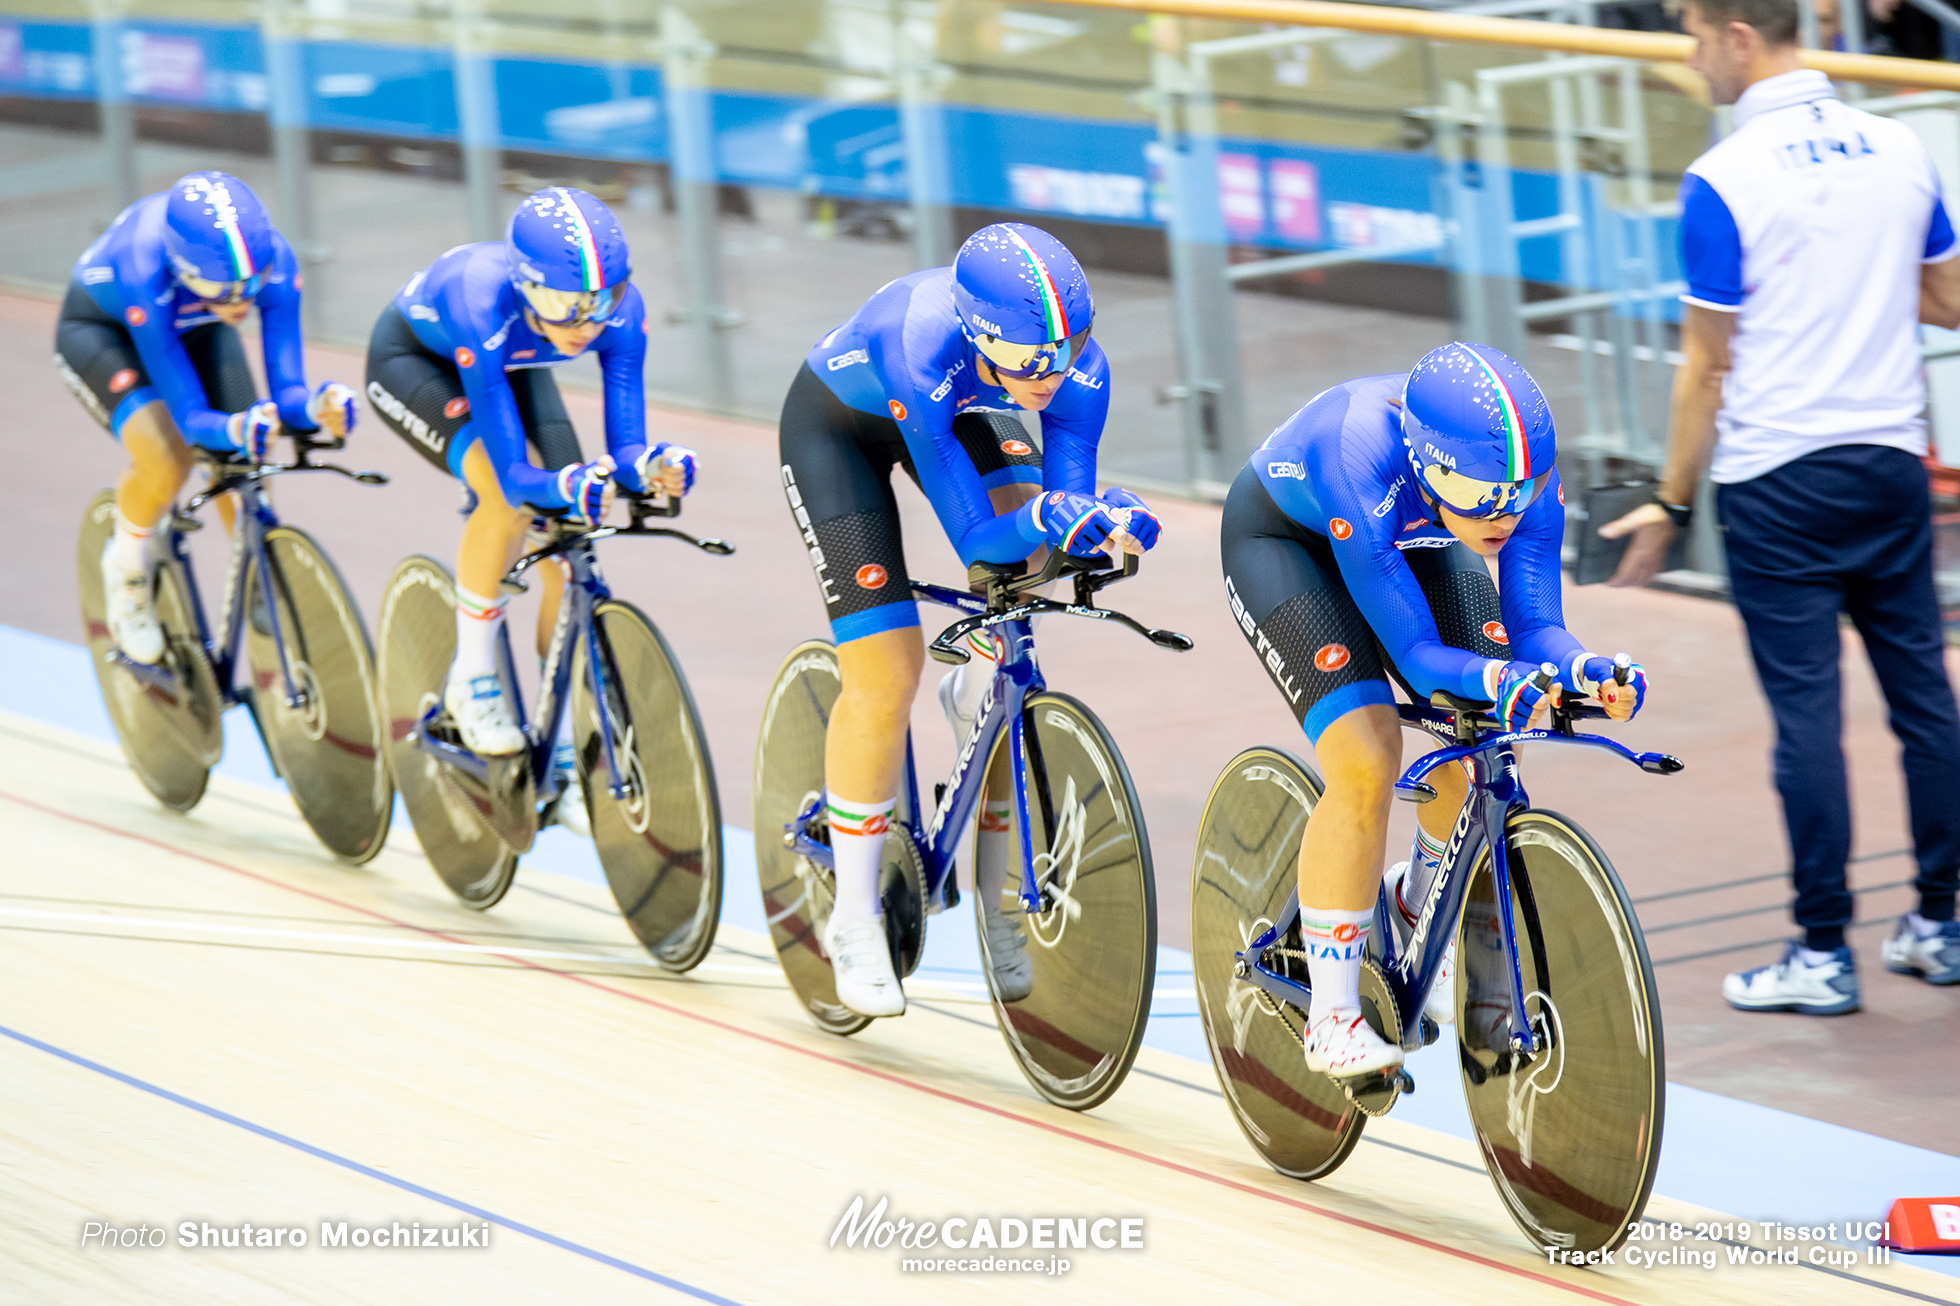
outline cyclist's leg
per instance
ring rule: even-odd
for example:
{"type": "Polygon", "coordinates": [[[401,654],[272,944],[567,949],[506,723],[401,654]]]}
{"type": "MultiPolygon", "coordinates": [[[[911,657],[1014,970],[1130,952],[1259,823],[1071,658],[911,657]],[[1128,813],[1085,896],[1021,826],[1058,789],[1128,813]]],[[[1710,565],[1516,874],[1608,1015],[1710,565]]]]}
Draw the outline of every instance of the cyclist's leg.
{"type": "Polygon", "coordinates": [[[1339,1075],[1366,1074],[1399,1065],[1402,1052],[1369,1031],[1360,1016],[1359,978],[1381,874],[1391,794],[1401,758],[1400,724],[1372,631],[1345,587],[1326,541],[1284,515],[1249,468],[1242,472],[1228,495],[1220,533],[1227,594],[1235,621],[1295,713],[1315,750],[1325,785],[1302,836],[1298,865],[1301,929],[1313,989],[1306,1051],[1309,1066],[1339,1075]]]}
{"type": "MultiPolygon", "coordinates": [[[[543,369],[521,369],[507,374],[536,464],[549,472],[584,462],[573,425],[551,372],[543,369]]],[[[536,647],[540,660],[547,655],[569,569],[562,561],[538,570],[541,581],[536,647]]]]}

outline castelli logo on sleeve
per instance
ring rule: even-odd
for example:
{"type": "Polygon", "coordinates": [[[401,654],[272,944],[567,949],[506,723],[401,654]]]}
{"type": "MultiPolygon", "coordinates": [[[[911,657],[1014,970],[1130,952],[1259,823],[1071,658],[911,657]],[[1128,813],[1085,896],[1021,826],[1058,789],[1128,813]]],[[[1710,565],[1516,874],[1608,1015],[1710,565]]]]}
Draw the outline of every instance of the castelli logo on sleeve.
{"type": "Polygon", "coordinates": [[[475,356],[472,350],[464,346],[458,346],[454,351],[454,358],[459,367],[472,367],[475,361],[475,356]]]}
{"type": "Polygon", "coordinates": [[[1335,926],[1331,932],[1331,936],[1334,941],[1342,943],[1352,942],[1359,936],[1360,930],[1356,924],[1344,922],[1335,926]]]}
{"type": "Polygon", "coordinates": [[[110,380],[108,388],[112,394],[122,394],[133,386],[138,378],[137,370],[125,368],[116,372],[110,380]]]}
{"type": "Polygon", "coordinates": [[[862,588],[869,590],[875,590],[883,587],[888,582],[888,574],[885,568],[876,564],[865,564],[858,569],[855,574],[856,583],[862,588]]]}
{"type": "Polygon", "coordinates": [[[1315,654],[1313,659],[1314,667],[1323,672],[1330,673],[1338,670],[1347,665],[1351,658],[1350,650],[1344,645],[1339,643],[1331,643],[1321,647],[1315,654]]]}
{"type": "Polygon", "coordinates": [[[1335,540],[1345,540],[1353,534],[1353,527],[1351,523],[1344,519],[1336,517],[1330,520],[1329,527],[1330,533],[1335,540]]]}
{"type": "Polygon", "coordinates": [[[1011,439],[1001,443],[1000,448],[1006,454],[1016,457],[1030,455],[1033,451],[1032,446],[1022,440],[1011,439]]]}
{"type": "Polygon", "coordinates": [[[1064,492],[1054,492],[1049,497],[1048,501],[1051,506],[1061,504],[1066,496],[1064,492]]]}
{"type": "Polygon", "coordinates": [[[903,403],[895,399],[888,401],[888,405],[894,419],[901,421],[906,419],[908,411],[903,403]]]}
{"type": "Polygon", "coordinates": [[[293,284],[295,291],[303,291],[304,283],[303,274],[295,273],[293,280],[293,284]]]}
{"type": "Polygon", "coordinates": [[[462,396],[457,396],[447,402],[443,409],[444,417],[453,419],[469,412],[470,407],[468,399],[462,396]]]}
{"type": "Polygon", "coordinates": [[[148,319],[147,313],[141,306],[133,306],[126,309],[124,316],[129,325],[139,327],[144,325],[148,319]]]}
{"type": "Polygon", "coordinates": [[[1507,630],[1501,622],[1492,620],[1485,623],[1482,629],[1486,638],[1498,644],[1508,646],[1509,642],[1507,630]]]}
{"type": "Polygon", "coordinates": [[[1562,507],[1565,502],[1564,492],[1562,483],[1557,489],[1557,501],[1562,507]]]}

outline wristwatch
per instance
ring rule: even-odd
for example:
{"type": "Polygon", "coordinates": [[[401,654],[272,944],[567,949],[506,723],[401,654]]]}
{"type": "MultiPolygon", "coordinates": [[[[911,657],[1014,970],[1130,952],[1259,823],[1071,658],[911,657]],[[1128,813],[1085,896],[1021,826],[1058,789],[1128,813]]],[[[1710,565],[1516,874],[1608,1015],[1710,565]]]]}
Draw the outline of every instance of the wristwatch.
{"type": "Polygon", "coordinates": [[[1677,528],[1686,530],[1693,518],[1693,505],[1679,505],[1666,501],[1658,492],[1654,495],[1653,502],[1660,506],[1677,528]]]}

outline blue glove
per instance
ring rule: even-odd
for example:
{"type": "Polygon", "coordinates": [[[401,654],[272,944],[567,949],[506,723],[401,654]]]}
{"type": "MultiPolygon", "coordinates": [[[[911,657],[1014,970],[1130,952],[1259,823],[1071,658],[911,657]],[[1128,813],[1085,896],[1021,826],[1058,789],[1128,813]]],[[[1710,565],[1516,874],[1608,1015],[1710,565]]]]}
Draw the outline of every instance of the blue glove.
{"type": "Polygon", "coordinates": [[[1093,556],[1118,526],[1108,504],[1090,495],[1057,491],[1037,497],[1029,505],[1030,521],[1052,546],[1078,558],[1093,556]]]}
{"type": "Polygon", "coordinates": [[[648,447],[634,462],[634,470],[645,492],[652,493],[662,491],[662,472],[669,467],[679,467],[684,475],[682,495],[691,489],[695,481],[698,468],[698,456],[691,448],[663,441],[648,447]]]}
{"type": "Polygon", "coordinates": [[[561,496],[566,500],[571,513],[596,526],[602,521],[612,502],[614,489],[610,459],[564,467],[557,473],[556,486],[561,496]]]}
{"type": "Polygon", "coordinates": [[[307,403],[307,412],[325,439],[341,440],[354,429],[356,418],[356,394],[352,388],[337,382],[324,382],[316,388],[307,403]],[[337,413],[340,417],[340,429],[337,435],[327,418],[337,413]]]}
{"type": "Polygon", "coordinates": [[[245,411],[231,415],[227,423],[227,434],[237,448],[255,465],[264,462],[281,429],[276,403],[267,401],[255,404],[245,411]]]}
{"type": "Polygon", "coordinates": [[[1632,715],[1637,715],[1644,703],[1647,679],[1643,668],[1623,652],[1610,659],[1595,655],[1587,655],[1582,662],[1576,679],[1579,689],[1588,696],[1596,697],[1601,686],[1615,679],[1618,671],[1624,666],[1626,673],[1625,684],[1633,689],[1635,701],[1632,715]]]}
{"type": "Polygon", "coordinates": [[[1495,715],[1504,731],[1520,731],[1528,728],[1532,714],[1548,693],[1553,692],[1557,684],[1557,667],[1549,663],[1536,666],[1521,661],[1502,664],[1496,675],[1495,694],[1495,715]],[[1543,687],[1537,682],[1544,678],[1548,683],[1543,687]]]}
{"type": "Polygon", "coordinates": [[[1148,509],[1143,500],[1131,492],[1119,487],[1110,487],[1100,496],[1104,502],[1114,507],[1129,510],[1128,522],[1124,528],[1145,552],[1153,548],[1161,535],[1161,520],[1148,509]]]}

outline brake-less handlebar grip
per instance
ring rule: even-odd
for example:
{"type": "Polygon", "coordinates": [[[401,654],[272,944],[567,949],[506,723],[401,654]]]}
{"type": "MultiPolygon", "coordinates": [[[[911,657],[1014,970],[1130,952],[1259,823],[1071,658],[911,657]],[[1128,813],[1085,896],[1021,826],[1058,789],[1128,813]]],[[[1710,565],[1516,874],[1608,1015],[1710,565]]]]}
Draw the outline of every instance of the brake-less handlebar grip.
{"type": "Polygon", "coordinates": [[[1614,659],[1614,680],[1617,685],[1623,686],[1627,684],[1630,678],[1631,664],[1630,656],[1623,652],[1616,655],[1614,659]]]}

